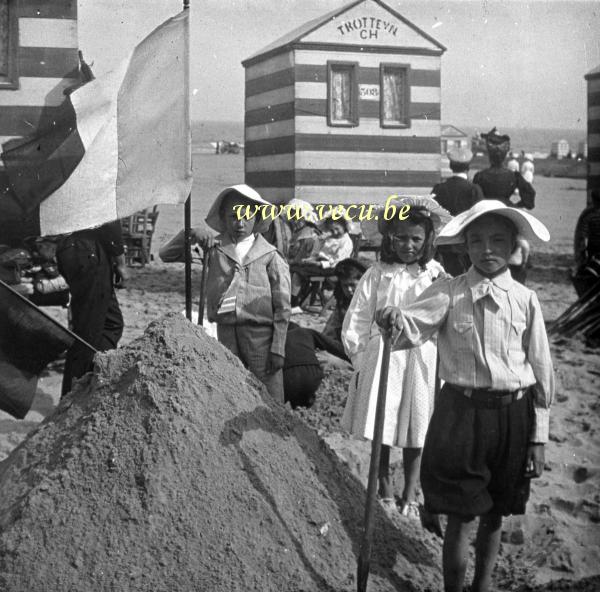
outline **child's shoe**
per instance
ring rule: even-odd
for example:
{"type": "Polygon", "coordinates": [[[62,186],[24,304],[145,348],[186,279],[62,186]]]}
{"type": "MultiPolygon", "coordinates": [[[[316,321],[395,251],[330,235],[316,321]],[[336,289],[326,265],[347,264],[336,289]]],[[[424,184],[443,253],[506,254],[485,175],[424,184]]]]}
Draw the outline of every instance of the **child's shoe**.
{"type": "Polygon", "coordinates": [[[412,519],[420,520],[419,504],[415,501],[410,501],[402,500],[400,508],[400,514],[405,517],[412,519]]]}

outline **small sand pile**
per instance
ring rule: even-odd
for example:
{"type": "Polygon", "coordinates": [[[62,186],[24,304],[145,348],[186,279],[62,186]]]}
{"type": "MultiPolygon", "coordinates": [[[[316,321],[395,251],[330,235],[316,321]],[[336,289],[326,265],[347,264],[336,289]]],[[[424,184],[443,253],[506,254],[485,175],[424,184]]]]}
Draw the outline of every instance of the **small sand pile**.
{"type": "MultiPolygon", "coordinates": [[[[79,382],[74,393],[0,465],[0,589],[13,592],[120,591],[302,591],[355,590],[356,557],[364,508],[364,489],[310,427],[283,408],[271,402],[259,382],[224,348],[179,315],[170,315],[150,325],[143,336],[125,348],[100,356],[92,379],[79,382]]],[[[441,588],[439,543],[408,520],[402,521],[401,530],[378,512],[369,592],[393,590],[422,591],[441,588]]]]}

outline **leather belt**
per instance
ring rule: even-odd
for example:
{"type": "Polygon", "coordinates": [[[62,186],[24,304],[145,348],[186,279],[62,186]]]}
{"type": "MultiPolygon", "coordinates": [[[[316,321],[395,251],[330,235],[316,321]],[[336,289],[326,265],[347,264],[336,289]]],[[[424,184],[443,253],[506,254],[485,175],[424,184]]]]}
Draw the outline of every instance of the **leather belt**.
{"type": "Polygon", "coordinates": [[[468,398],[472,401],[474,405],[487,408],[500,408],[509,405],[513,402],[521,399],[524,395],[527,389],[520,389],[513,391],[507,391],[464,387],[448,384],[455,392],[459,393],[468,398]]]}

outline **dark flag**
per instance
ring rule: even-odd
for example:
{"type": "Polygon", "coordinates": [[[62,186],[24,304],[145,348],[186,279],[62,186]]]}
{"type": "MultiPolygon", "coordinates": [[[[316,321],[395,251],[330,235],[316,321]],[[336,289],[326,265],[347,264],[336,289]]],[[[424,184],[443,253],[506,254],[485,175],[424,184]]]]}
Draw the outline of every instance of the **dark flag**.
{"type": "Polygon", "coordinates": [[[0,408],[19,419],[24,418],[31,406],[36,392],[38,376],[50,362],[56,359],[71,346],[75,338],[71,332],[49,317],[32,303],[0,280],[0,408]]]}

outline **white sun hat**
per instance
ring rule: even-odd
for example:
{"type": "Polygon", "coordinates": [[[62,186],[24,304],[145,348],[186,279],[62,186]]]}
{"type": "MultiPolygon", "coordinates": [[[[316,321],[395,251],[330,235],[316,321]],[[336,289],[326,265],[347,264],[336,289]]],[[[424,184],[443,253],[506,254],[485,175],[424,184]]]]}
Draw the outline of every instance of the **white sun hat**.
{"type": "Polygon", "coordinates": [[[498,200],[485,199],[478,202],[468,210],[457,215],[444,226],[435,241],[436,246],[464,243],[464,232],[467,226],[484,215],[493,214],[502,216],[514,223],[520,236],[528,240],[538,239],[546,242],[550,240],[550,234],[546,227],[532,215],[519,208],[510,207],[498,200]]]}
{"type": "MultiPolygon", "coordinates": [[[[206,222],[211,228],[220,233],[224,233],[226,229],[221,213],[221,205],[226,196],[232,193],[237,193],[252,202],[270,207],[272,204],[261,197],[257,191],[245,184],[240,184],[224,188],[218,195],[210,209],[205,219],[206,222]]],[[[263,217],[261,210],[255,215],[256,223],[254,229],[254,233],[260,233],[267,229],[272,220],[268,217],[263,217]]]]}
{"type": "MultiPolygon", "coordinates": [[[[396,207],[398,212],[403,206],[408,205],[413,209],[421,211],[431,218],[434,228],[435,233],[438,233],[440,229],[452,218],[451,214],[444,208],[431,196],[423,196],[399,195],[389,204],[396,207]]],[[[384,220],[385,207],[381,206],[377,212],[378,220],[378,229],[381,234],[384,234],[386,226],[391,220],[384,220]]],[[[407,213],[408,217],[408,221],[410,221],[410,209],[407,213]]]]}
{"type": "Polygon", "coordinates": [[[290,211],[292,215],[290,217],[291,220],[297,219],[296,210],[298,211],[300,215],[305,221],[313,224],[317,224],[318,218],[313,206],[307,201],[297,198],[293,198],[286,204],[286,210],[290,211]]]}

